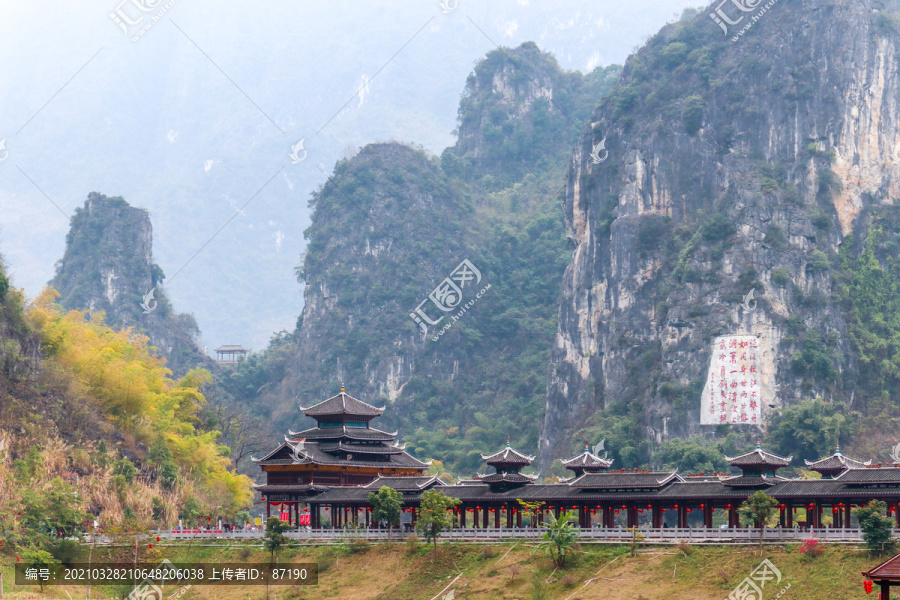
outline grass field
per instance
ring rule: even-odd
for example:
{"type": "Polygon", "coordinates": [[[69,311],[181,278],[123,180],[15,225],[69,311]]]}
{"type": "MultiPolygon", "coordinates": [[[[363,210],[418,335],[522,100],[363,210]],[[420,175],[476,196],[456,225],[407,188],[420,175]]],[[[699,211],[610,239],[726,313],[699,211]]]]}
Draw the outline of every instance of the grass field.
{"type": "MultiPolygon", "coordinates": [[[[389,545],[357,542],[334,546],[298,547],[283,550],[278,559],[280,563],[318,562],[320,582],[314,586],[273,586],[267,591],[271,600],[336,598],[342,600],[429,600],[455,590],[456,600],[586,600],[590,599],[617,600],[722,600],[767,557],[783,575],[780,582],[769,581],[764,590],[768,600],[786,588],[780,598],[795,599],[827,598],[834,600],[869,597],[863,592],[861,572],[884,560],[854,545],[828,545],[822,555],[811,560],[798,552],[799,544],[764,547],[762,558],[755,546],[650,546],[640,548],[633,558],[625,546],[583,544],[563,569],[555,571],[549,559],[524,544],[486,546],[470,544],[439,544],[436,551],[421,543],[414,545],[405,541],[389,545]]],[[[177,544],[157,546],[160,556],[175,562],[268,562],[269,554],[259,547],[234,545],[218,547],[177,544]]],[[[13,585],[13,559],[3,556],[4,599],[25,600],[86,599],[85,587],[47,587],[43,590],[13,585]]],[[[177,596],[178,600],[261,600],[266,598],[266,587],[233,586],[196,586],[177,596]]],[[[91,599],[123,597],[131,588],[92,587],[91,599]]],[[[164,593],[165,598],[180,590],[169,586],[164,593]]]]}

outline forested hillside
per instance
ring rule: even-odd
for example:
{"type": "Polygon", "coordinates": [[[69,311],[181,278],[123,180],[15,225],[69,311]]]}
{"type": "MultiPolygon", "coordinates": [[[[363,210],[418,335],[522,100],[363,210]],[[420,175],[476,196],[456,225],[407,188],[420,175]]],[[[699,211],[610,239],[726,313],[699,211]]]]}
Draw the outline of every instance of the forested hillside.
{"type": "Polygon", "coordinates": [[[276,356],[257,357],[238,367],[234,381],[255,377],[257,391],[271,381],[272,374],[284,372],[283,380],[257,394],[249,389],[244,399],[251,405],[272,406],[271,422],[281,429],[300,427],[297,404],[307,405],[335,393],[343,382],[351,393],[372,403],[390,403],[380,426],[399,430],[416,456],[440,459],[455,472],[470,474],[481,465],[480,453],[500,446],[508,435],[516,446],[534,451],[545,397],[548,352],[556,326],[556,300],[570,251],[566,241],[558,192],[568,150],[593,106],[618,76],[619,68],[598,69],[587,75],[562,71],[554,59],[531,43],[490,53],[468,78],[459,111],[458,143],[438,158],[412,147],[394,143],[373,144],[336,165],[332,179],[312,197],[313,220],[306,234],[309,245],[297,277],[306,284],[305,307],[297,331],[272,346],[276,356]],[[447,331],[410,317],[438,284],[466,260],[480,272],[481,281],[469,280],[461,307],[483,293],[447,331]]]}
{"type": "Polygon", "coordinates": [[[0,536],[32,551],[50,551],[59,557],[65,554],[66,542],[47,529],[47,522],[64,529],[67,535],[83,531],[86,523],[94,519],[107,534],[174,525],[181,518],[194,525],[201,516],[232,517],[251,505],[250,479],[235,473],[228,449],[219,439],[218,425],[203,394],[211,379],[207,370],[192,370],[178,380],[150,350],[147,337],[128,329],[116,331],[105,325],[99,316],[80,311],[67,311],[56,303],[59,294],[49,287],[26,307],[21,291],[10,289],[0,267],[0,329],[3,335],[0,363],[0,536]]]}

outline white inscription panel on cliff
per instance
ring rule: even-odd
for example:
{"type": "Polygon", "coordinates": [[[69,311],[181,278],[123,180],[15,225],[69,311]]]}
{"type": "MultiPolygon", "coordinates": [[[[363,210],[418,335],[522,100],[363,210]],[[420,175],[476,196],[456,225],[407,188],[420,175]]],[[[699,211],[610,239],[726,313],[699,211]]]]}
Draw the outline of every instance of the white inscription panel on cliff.
{"type": "Polygon", "coordinates": [[[701,424],[715,425],[722,424],[738,424],[761,425],[763,420],[762,407],[769,385],[763,385],[763,378],[760,338],[752,335],[730,335],[716,338],[713,343],[709,369],[701,400],[701,424]]]}

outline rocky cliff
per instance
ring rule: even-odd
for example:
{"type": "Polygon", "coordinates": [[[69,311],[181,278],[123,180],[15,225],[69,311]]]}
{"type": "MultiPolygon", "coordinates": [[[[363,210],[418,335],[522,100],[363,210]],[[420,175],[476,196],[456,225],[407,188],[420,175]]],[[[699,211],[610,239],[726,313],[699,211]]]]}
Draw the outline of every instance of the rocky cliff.
{"type": "Polygon", "coordinates": [[[248,402],[276,407],[271,420],[288,424],[298,419],[297,403],[308,405],[335,393],[342,383],[357,397],[373,403],[390,403],[381,427],[398,427],[419,457],[440,457],[451,466],[468,474],[481,465],[480,453],[502,444],[508,435],[522,448],[535,450],[546,385],[544,372],[555,327],[556,300],[568,254],[560,206],[556,199],[570,149],[597,100],[619,75],[619,68],[598,69],[587,75],[562,71],[550,55],[529,44],[490,53],[468,78],[459,111],[458,143],[436,157],[398,143],[373,144],[336,165],[333,176],[312,198],[313,214],[305,260],[297,272],[305,288],[305,304],[299,327],[292,337],[293,357],[273,359],[286,372],[280,384],[248,402]]]}
{"type": "Polygon", "coordinates": [[[165,277],[163,271],[152,259],[152,227],[148,211],[130,206],[122,197],[108,197],[92,191],[82,208],[77,208],[72,218],[64,256],[56,265],[56,276],[48,283],[61,294],[59,301],[65,308],[105,313],[105,322],[115,328],[132,327],[148,336],[161,355],[167,359],[169,368],[179,376],[195,366],[206,364],[207,360],[194,343],[199,331],[192,315],[175,314],[161,285],[165,277]]]}
{"type": "Polygon", "coordinates": [[[571,450],[572,437],[606,437],[631,450],[640,464],[651,447],[667,437],[712,432],[700,425],[699,402],[717,335],[756,334],[763,346],[761,368],[772,390],[761,406],[764,420],[775,409],[812,396],[858,408],[869,397],[884,396],[894,383],[874,389],[864,370],[882,358],[865,356],[862,315],[855,309],[866,292],[849,284],[860,256],[874,247],[874,269],[894,263],[897,252],[872,236],[896,233],[896,217],[882,222],[900,192],[900,74],[896,6],[871,0],[849,2],[737,0],[687,15],[664,29],[628,60],[620,82],[595,111],[570,159],[563,201],[567,235],[576,245],[565,275],[540,445],[542,465],[571,450]],[[756,301],[744,301],[752,290],[756,301]]]}

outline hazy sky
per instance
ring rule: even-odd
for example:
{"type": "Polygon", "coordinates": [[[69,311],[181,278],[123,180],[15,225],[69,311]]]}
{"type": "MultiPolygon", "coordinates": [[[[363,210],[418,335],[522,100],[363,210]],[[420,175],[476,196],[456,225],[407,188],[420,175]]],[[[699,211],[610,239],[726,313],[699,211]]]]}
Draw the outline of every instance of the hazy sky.
{"type": "Polygon", "coordinates": [[[371,2],[156,0],[47,1],[36,3],[1,0],[0,9],[0,137],[8,154],[0,152],[0,248],[16,285],[33,297],[53,275],[53,265],[62,256],[69,217],[91,191],[123,196],[133,205],[150,209],[154,227],[154,257],[169,277],[166,287],[177,311],[194,312],[209,347],[235,342],[261,349],[273,331],[292,328],[302,307],[302,290],[292,274],[304,248],[303,231],[309,224],[308,198],[347,150],[387,139],[418,143],[436,154],[452,142],[459,96],[475,62],[497,46],[516,46],[528,40],[555,54],[563,68],[583,71],[624,61],[628,54],[684,9],[701,3],[681,0],[578,1],[468,0],[371,2]],[[292,164],[290,150],[302,138],[306,154],[303,163],[292,164]]]}

